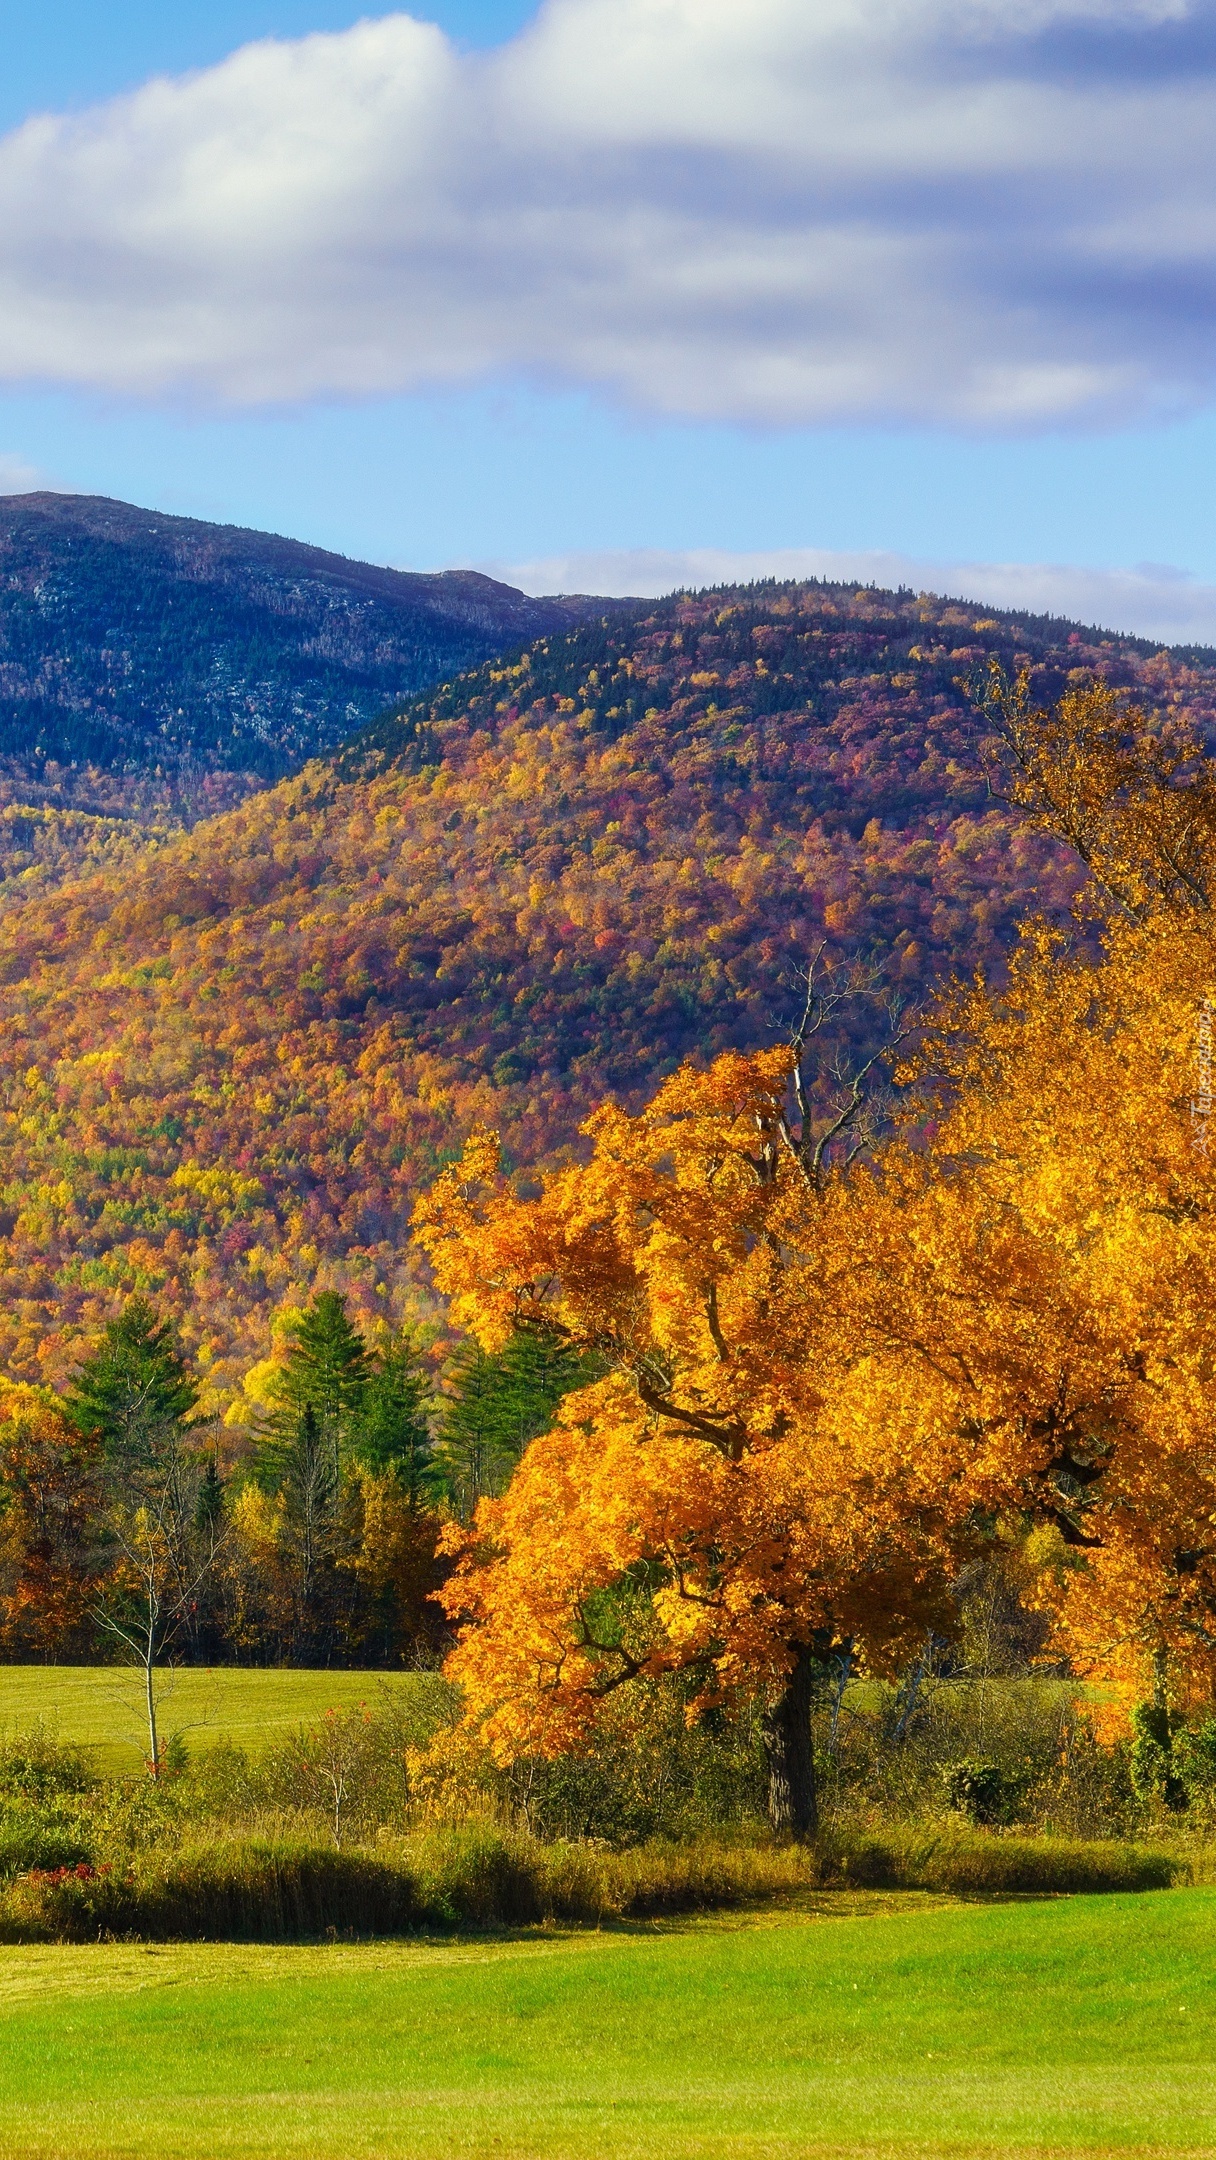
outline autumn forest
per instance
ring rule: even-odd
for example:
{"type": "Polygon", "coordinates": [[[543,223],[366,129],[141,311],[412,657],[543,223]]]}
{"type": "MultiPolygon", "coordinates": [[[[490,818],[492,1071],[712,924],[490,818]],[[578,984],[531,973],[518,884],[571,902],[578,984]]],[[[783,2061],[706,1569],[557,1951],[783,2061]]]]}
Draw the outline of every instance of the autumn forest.
{"type": "Polygon", "coordinates": [[[1042,1666],[1102,1682],[1109,1721],[1149,1704],[1163,1791],[1216,1684],[1216,1486],[1205,1411],[1213,1363],[1211,911],[1216,894],[1216,667],[1210,659],[921,597],[808,584],[679,596],[551,632],[389,710],[337,752],[200,823],[159,828],[120,850],[10,851],[0,892],[0,1480],[0,1645],[7,1659],[446,1664],[464,1700],[464,1747],[499,1765],[574,1753],[633,1690],[675,1685],[692,1724],[759,1708],[777,1828],[815,1826],[809,1710],[833,1672],[896,1682],[924,1645],[959,1635],[959,1582],[996,1572],[1042,1666]]]}

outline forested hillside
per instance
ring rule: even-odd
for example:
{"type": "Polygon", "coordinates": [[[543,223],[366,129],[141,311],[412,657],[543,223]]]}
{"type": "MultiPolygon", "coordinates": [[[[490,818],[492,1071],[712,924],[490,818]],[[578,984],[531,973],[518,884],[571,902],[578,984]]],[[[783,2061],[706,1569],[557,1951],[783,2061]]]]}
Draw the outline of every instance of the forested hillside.
{"type": "Polygon", "coordinates": [[[267,1348],[271,1313],[320,1285],[346,1289],[365,1318],[408,1311],[419,1294],[407,1227],[415,1195],[478,1119],[498,1126],[514,1159],[532,1162],[573,1141],[580,1119],[610,1091],[635,1103],[684,1056],[771,1041],[791,1010],[793,973],[824,936],[834,951],[884,960],[892,981],[914,995],[952,969],[999,965],[1020,916],[1033,906],[1065,910],[1078,879],[1074,861],[986,795],[976,756],[978,724],[960,685],[994,653],[1031,657],[1047,690],[1094,668],[1153,704],[1213,717],[1216,663],[927,600],[802,585],[671,599],[640,618],[549,637],[378,724],[333,765],[318,764],[138,860],[31,903],[1,922],[0,1357],[15,1376],[62,1373],[74,1339],[138,1287],[178,1314],[222,1407],[267,1348]]]}
{"type": "Polygon", "coordinates": [[[181,824],[226,807],[341,742],[387,704],[547,630],[557,629],[612,604],[536,600],[472,571],[420,576],[355,562],[276,536],[155,513],[105,499],[41,493],[0,498],[0,878],[43,890],[78,862],[118,863],[147,829],[181,824]]]}

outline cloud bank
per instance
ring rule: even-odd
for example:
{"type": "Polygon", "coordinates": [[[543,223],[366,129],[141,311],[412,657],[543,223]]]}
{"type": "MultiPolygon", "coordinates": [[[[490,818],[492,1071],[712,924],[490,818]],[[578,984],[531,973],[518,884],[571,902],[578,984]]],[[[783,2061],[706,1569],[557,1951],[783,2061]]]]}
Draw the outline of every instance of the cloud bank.
{"type": "Polygon", "coordinates": [[[549,0],[527,31],[493,53],[459,53],[434,26],[399,13],[339,33],[247,46],[213,69],[148,85],[80,116],[38,116],[0,142],[0,378],[239,406],[396,393],[505,376],[584,387],[657,415],[779,425],[867,421],[1015,428],[1119,423],[1203,406],[1216,384],[1216,0],[549,0]]]}
{"type": "Polygon", "coordinates": [[[50,486],[49,478],[37,467],[19,455],[0,452],[0,496],[19,494],[50,486]]]}
{"type": "Polygon", "coordinates": [[[1216,588],[1172,567],[1147,564],[1121,571],[1054,565],[931,561],[895,553],[793,549],[747,552],[716,550],[664,551],[639,549],[568,554],[515,563],[497,562],[478,566],[532,594],[561,592],[648,596],[766,578],[827,580],[897,589],[905,587],[999,607],[1060,616],[1120,633],[1158,639],[1163,644],[1216,644],[1216,588]]]}

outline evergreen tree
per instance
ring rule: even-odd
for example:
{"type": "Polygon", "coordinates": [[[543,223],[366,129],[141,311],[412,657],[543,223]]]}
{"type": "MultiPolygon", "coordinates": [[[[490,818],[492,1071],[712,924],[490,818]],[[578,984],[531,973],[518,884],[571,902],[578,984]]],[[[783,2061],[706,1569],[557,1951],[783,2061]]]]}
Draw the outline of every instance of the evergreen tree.
{"type": "Polygon", "coordinates": [[[340,1486],[329,1444],[313,1404],[305,1402],[290,1443],[281,1449],[282,1491],[286,1540],[296,1576],[297,1632],[300,1647],[310,1648],[317,1633],[317,1609],[322,1578],[328,1574],[334,1557],[340,1486]]]}
{"type": "Polygon", "coordinates": [[[595,1360],[570,1349],[558,1336],[539,1329],[520,1329],[500,1352],[489,1354],[473,1343],[462,1345],[449,1368],[447,1397],[435,1451],[436,1465],[453,1507],[467,1521],[480,1498],[503,1492],[526,1445],[549,1428],[558,1404],[567,1393],[593,1379],[598,1368],[595,1360]]]}
{"type": "Polygon", "coordinates": [[[148,1731],[148,1763],[153,1777],[162,1770],[158,1670],[186,1642],[197,1654],[205,1609],[205,1593],[223,1537],[222,1500],[214,1462],[207,1477],[196,1440],[198,1391],[168,1321],[161,1321],[147,1301],[136,1297],[106,1329],[96,1350],[81,1365],[63,1408],[78,1430],[100,1442],[108,1491],[107,1528],[117,1566],[109,1583],[99,1587],[93,1616],[97,1625],[140,1670],[148,1731]]]}
{"type": "Polygon", "coordinates": [[[433,1443],[428,1418],[431,1395],[430,1383],[413,1344],[403,1332],[388,1338],[375,1353],[365,1393],[356,1446],[359,1461],[378,1475],[393,1471],[413,1510],[423,1506],[434,1484],[433,1443]]]}
{"type": "Polygon", "coordinates": [[[168,1321],[160,1321],[149,1302],[136,1296],[129,1301],[121,1315],[106,1326],[99,1344],[80,1367],[64,1402],[65,1413],[82,1434],[100,1440],[106,1462],[119,1480],[140,1487],[159,1482],[191,1426],[199,1393],[168,1321]]]}
{"type": "Polygon", "coordinates": [[[548,1429],[562,1397],[599,1376],[599,1362],[571,1348],[559,1335],[542,1329],[518,1329],[494,1361],[498,1370],[497,1388],[499,1437],[517,1460],[529,1442],[548,1429]]]}
{"type": "Polygon", "coordinates": [[[304,1411],[311,1411],[320,1446],[328,1450],[334,1485],[362,1416],[372,1367],[365,1338],[347,1314],[346,1298],[336,1292],[321,1292],[291,1327],[285,1361],[273,1388],[271,1414],[262,1427],[267,1463],[273,1474],[286,1455],[300,1446],[304,1411]]]}
{"type": "Polygon", "coordinates": [[[293,1605],[292,1649],[309,1660],[333,1655],[344,1594],[352,1588],[342,1569],[352,1550],[351,1508],[358,1503],[347,1473],[358,1453],[374,1366],[364,1337],[349,1315],[345,1298],[336,1292],[320,1292],[290,1328],[284,1362],[272,1389],[270,1413],[261,1426],[261,1471],[264,1481],[282,1495],[283,1545],[293,1605]]]}
{"type": "Polygon", "coordinates": [[[508,1483],[517,1455],[502,1439],[500,1360],[472,1343],[463,1345],[454,1355],[448,1374],[448,1388],[435,1454],[438,1471],[445,1494],[462,1520],[469,1521],[480,1498],[497,1495],[508,1483]]]}
{"type": "Polygon", "coordinates": [[[225,1482],[219,1471],[217,1460],[213,1455],[208,1461],[202,1473],[199,1483],[196,1510],[197,1527],[201,1530],[212,1530],[220,1523],[223,1513],[225,1482]]]}

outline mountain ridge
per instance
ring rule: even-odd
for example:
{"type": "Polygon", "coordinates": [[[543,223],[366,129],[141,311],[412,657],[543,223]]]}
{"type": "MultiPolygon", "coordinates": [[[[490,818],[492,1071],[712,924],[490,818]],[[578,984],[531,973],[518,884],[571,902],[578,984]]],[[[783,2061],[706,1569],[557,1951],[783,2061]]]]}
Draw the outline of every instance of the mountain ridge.
{"type": "Polygon", "coordinates": [[[70,769],[173,773],[183,766],[272,780],[336,745],[384,705],[514,645],[621,604],[587,597],[536,599],[477,571],[407,572],[350,559],[284,536],[141,509],[112,499],[38,492],[0,497],[0,761],[24,761],[32,777],[51,760],[70,769]]]}
{"type": "Polygon", "coordinates": [[[38,492],[0,498],[0,910],[88,868],[131,862],[141,847],[229,807],[336,745],[386,705],[545,631],[554,632],[622,604],[585,596],[538,600],[477,571],[406,572],[353,560],[279,535],[141,509],[113,499],[38,492]]]}
{"type": "Polygon", "coordinates": [[[129,544],[140,533],[195,546],[198,559],[222,566],[276,567],[284,572],[310,569],[316,577],[330,577],[377,595],[407,597],[433,612],[497,629],[503,622],[527,635],[543,627],[552,628],[565,610],[576,620],[582,601],[606,606],[591,595],[535,597],[477,570],[452,568],[437,572],[417,572],[381,565],[266,530],[146,509],[114,498],[37,490],[0,497],[0,526],[16,504],[27,514],[84,534],[129,544]]]}

